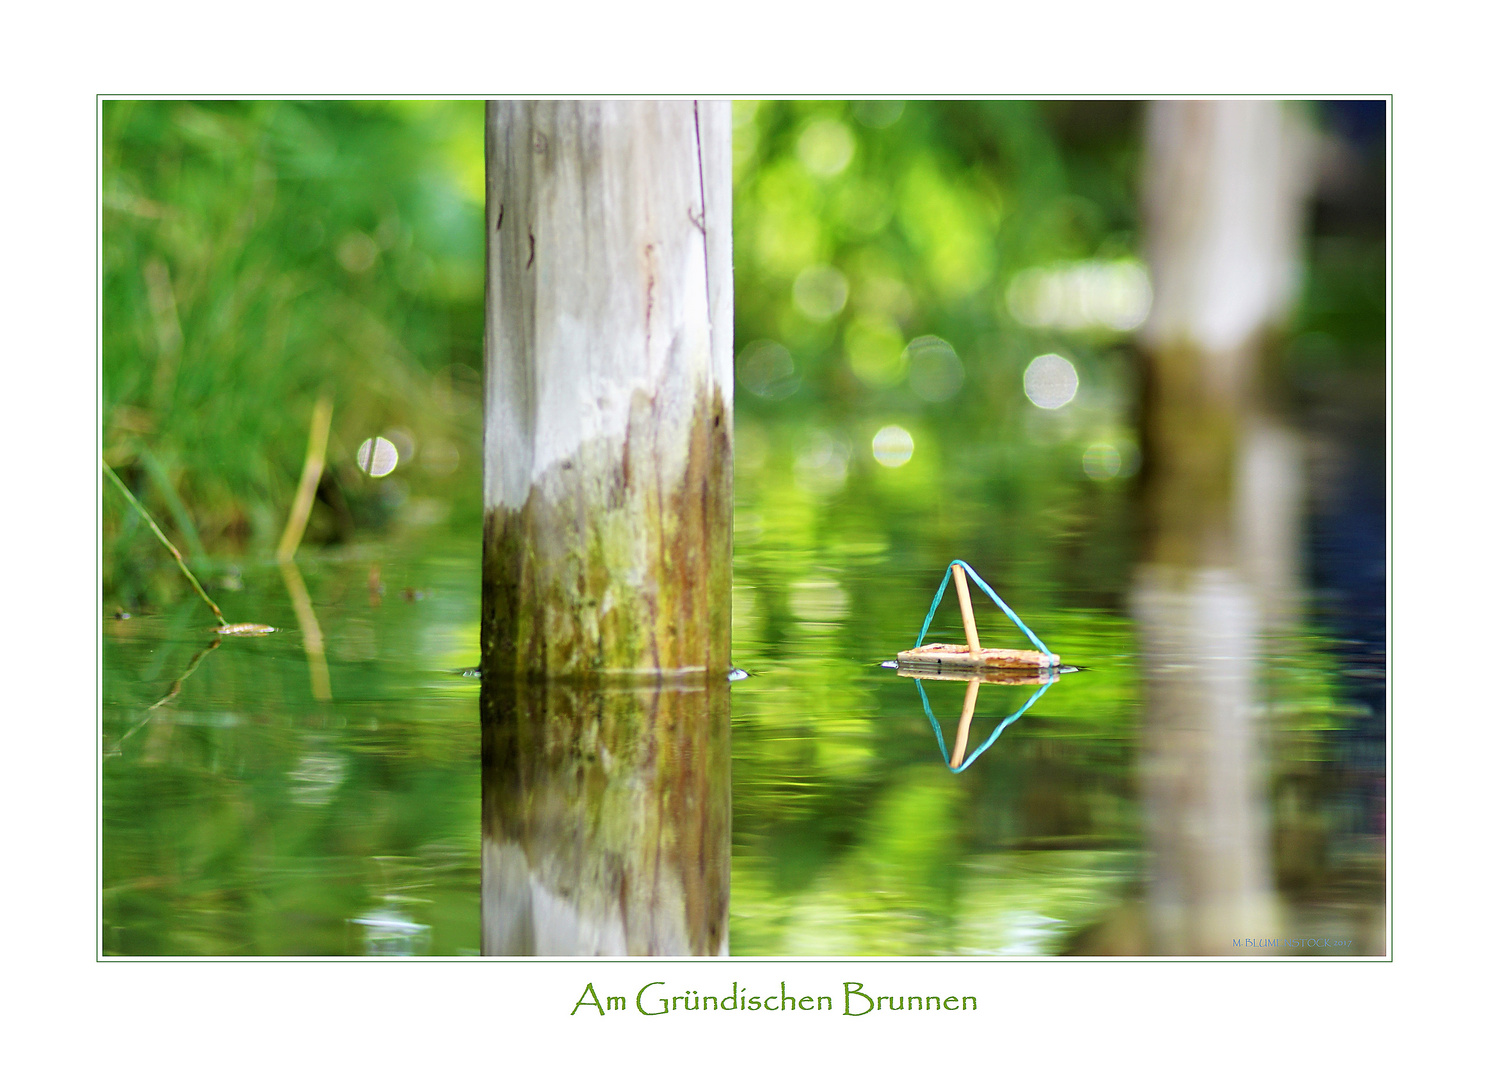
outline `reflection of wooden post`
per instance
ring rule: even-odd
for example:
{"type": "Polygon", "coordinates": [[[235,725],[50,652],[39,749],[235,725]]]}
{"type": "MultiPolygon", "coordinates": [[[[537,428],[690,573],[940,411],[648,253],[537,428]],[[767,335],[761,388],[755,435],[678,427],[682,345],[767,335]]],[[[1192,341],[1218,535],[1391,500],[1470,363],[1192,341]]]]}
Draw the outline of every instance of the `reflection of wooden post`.
{"type": "Polygon", "coordinates": [[[719,955],[727,952],[731,827],[728,683],[712,679],[693,682],[588,685],[570,681],[513,680],[482,683],[482,950],[488,955],[719,955]]]}
{"type": "Polygon", "coordinates": [[[959,564],[952,564],[952,572],[957,593],[971,659],[978,659],[980,652],[979,640],[964,570],[959,564]]]}
{"type": "Polygon", "coordinates": [[[968,738],[976,704],[981,680],[973,677],[968,681],[954,747],[950,762],[951,768],[958,768],[963,760],[968,742],[968,738]]]}
{"type": "Polygon", "coordinates": [[[730,634],[732,377],[731,124],[727,101],[491,101],[487,114],[487,297],[482,666],[486,679],[498,674],[557,675],[625,672],[728,671],[730,634]]]}

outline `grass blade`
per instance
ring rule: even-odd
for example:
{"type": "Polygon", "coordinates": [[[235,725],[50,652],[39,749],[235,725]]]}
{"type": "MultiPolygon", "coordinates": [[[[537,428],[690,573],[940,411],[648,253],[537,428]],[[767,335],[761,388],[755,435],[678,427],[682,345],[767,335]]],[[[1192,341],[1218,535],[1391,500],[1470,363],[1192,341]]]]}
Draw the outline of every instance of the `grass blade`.
{"type": "Polygon", "coordinates": [[[218,620],[219,625],[226,626],[227,622],[219,608],[210,598],[185,563],[179,551],[164,534],[147,510],[142,506],[106,461],[101,461],[103,469],[127,500],[140,514],[155,534],[166,547],[196,591],[212,610],[218,620]]]}

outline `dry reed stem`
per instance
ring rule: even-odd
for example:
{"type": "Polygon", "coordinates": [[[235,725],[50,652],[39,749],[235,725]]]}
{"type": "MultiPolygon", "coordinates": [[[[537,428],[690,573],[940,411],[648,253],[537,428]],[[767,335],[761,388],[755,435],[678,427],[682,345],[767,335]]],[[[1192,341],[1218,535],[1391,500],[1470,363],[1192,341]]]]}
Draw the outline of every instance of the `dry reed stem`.
{"type": "Polygon", "coordinates": [[[316,491],[323,471],[332,413],[332,399],[324,393],[316,402],[311,420],[305,463],[288,519],[276,551],[277,561],[284,562],[293,559],[307,525],[316,491]]]}

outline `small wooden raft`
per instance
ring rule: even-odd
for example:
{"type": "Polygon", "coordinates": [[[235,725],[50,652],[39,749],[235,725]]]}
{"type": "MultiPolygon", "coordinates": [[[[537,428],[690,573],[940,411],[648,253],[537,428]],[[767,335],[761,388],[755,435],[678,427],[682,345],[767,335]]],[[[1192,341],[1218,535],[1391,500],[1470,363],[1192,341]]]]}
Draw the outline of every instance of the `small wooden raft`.
{"type": "Polygon", "coordinates": [[[1059,665],[1059,657],[1034,650],[981,648],[972,653],[969,645],[932,643],[898,653],[899,670],[918,668],[933,670],[952,669],[968,672],[975,669],[1045,669],[1059,665]]]}
{"type": "Polygon", "coordinates": [[[952,570],[967,639],[964,645],[932,643],[900,652],[897,657],[900,670],[911,669],[935,671],[950,669],[962,671],[992,669],[1037,670],[1058,667],[1059,656],[1036,650],[981,648],[964,571],[960,565],[954,563],[952,570]]]}

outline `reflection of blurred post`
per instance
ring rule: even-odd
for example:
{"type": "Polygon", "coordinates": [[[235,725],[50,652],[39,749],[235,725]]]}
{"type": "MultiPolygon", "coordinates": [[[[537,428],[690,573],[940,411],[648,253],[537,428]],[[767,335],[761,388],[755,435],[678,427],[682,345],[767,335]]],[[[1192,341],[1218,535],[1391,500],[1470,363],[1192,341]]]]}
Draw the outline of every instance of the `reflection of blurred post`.
{"type": "Polygon", "coordinates": [[[1305,193],[1304,131],[1285,105],[1261,101],[1163,101],[1149,109],[1144,213],[1155,300],[1141,342],[1148,367],[1143,426],[1147,538],[1131,602],[1141,630],[1147,704],[1143,766],[1153,877],[1149,898],[1152,950],[1163,954],[1230,952],[1233,938],[1279,936],[1264,795],[1266,772],[1256,718],[1259,636],[1287,619],[1296,575],[1299,453],[1294,438],[1258,410],[1258,364],[1267,336],[1285,316],[1295,288],[1305,193]]]}
{"type": "Polygon", "coordinates": [[[482,686],[483,751],[482,942],[487,955],[714,955],[726,953],[731,833],[728,686],[716,679],[686,683],[596,687],[557,681],[487,683],[482,686]]]}

